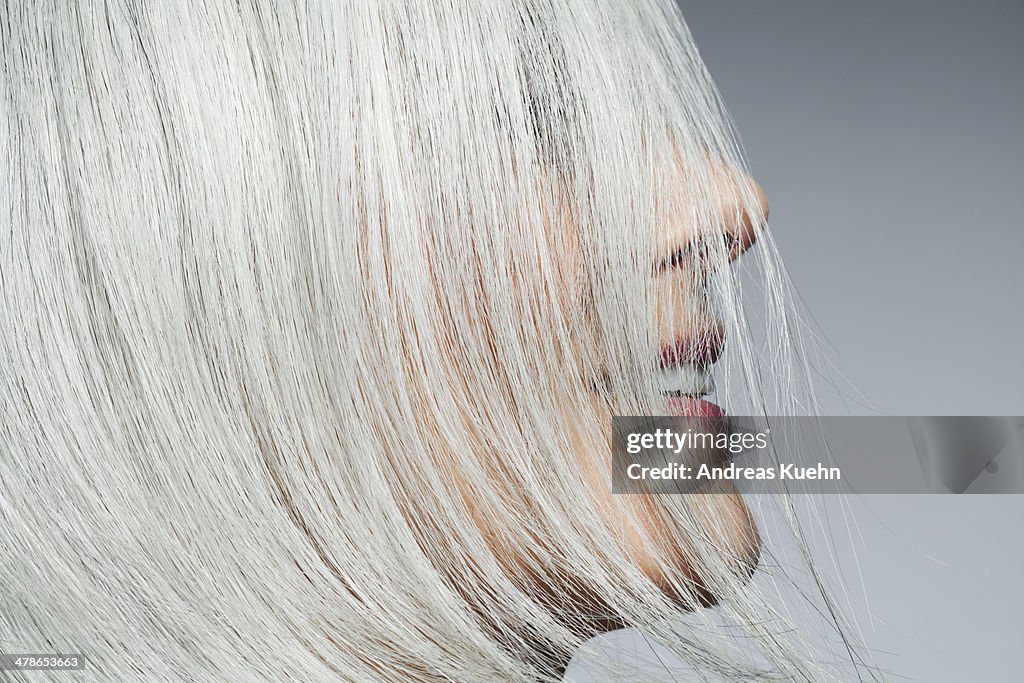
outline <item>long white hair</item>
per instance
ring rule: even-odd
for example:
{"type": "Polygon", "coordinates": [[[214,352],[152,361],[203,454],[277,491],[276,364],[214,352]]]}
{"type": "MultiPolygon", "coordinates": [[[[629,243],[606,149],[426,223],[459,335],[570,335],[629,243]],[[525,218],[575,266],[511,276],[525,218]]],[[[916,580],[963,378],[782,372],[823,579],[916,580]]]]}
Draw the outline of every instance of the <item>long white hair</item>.
{"type": "MultiPolygon", "coordinates": [[[[681,616],[680,603],[700,604],[695,586],[671,577],[673,599],[631,560],[585,491],[606,468],[609,414],[659,414],[657,314],[650,269],[672,220],[685,220],[712,234],[730,219],[716,176],[742,177],[745,165],[724,110],[677,8],[668,0],[361,1],[341,3],[14,0],[0,7],[0,624],[0,651],[85,653],[89,664],[74,680],[529,681],[545,677],[595,631],[592,621],[536,590],[538,585],[572,586],[700,671],[736,679],[828,679],[827,667],[726,556],[691,497],[662,496],[648,502],[686,541],[720,607],[681,616]],[[580,450],[593,450],[594,471],[580,466],[580,450]]],[[[709,240],[700,257],[712,263],[711,291],[731,337],[718,377],[734,413],[794,413],[812,406],[784,276],[765,232],[740,276],[727,266],[729,246],[709,240]],[[739,296],[742,282],[754,283],[765,343],[757,344],[739,296]]],[[[758,221],[755,192],[739,183],[737,211],[758,221]]],[[[636,512],[623,496],[613,499],[624,519],[636,512]]]]}

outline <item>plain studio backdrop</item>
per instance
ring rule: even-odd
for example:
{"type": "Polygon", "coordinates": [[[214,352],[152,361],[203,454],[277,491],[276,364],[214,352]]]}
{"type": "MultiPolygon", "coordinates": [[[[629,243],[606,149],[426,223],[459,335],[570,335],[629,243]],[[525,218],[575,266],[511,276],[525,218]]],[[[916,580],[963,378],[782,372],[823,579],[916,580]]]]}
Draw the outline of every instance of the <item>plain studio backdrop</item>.
{"type": "MultiPolygon", "coordinates": [[[[925,0],[834,2],[815,0],[681,0],[684,17],[738,127],[755,175],[771,197],[771,226],[788,268],[834,368],[816,383],[825,415],[1024,415],[1024,20],[1024,2],[925,0]]],[[[1021,680],[1021,648],[1024,643],[1024,496],[879,495],[826,501],[822,515],[831,521],[836,560],[821,562],[826,573],[843,575],[855,619],[877,663],[893,680],[1014,682],[1021,680]]],[[[622,659],[641,658],[666,681],[700,680],[678,662],[664,661],[636,635],[623,631],[594,644],[622,659]]],[[[567,681],[609,680],[575,661],[567,681]]]]}

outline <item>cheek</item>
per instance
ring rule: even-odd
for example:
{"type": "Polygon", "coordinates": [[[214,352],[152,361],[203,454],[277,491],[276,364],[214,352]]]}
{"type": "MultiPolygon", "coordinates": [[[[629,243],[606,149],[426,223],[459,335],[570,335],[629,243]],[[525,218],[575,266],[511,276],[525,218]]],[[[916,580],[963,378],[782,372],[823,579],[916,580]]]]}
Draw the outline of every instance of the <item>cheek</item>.
{"type": "MultiPolygon", "coordinates": [[[[567,362],[585,378],[597,376],[601,371],[599,332],[593,309],[593,296],[586,269],[586,260],[578,222],[567,210],[549,211],[545,216],[543,242],[533,261],[540,277],[533,293],[544,300],[537,302],[541,309],[549,312],[551,322],[559,328],[561,341],[557,343],[559,355],[568,355],[567,362]]],[[[538,327],[537,332],[550,340],[555,335],[553,328],[538,327]]]]}
{"type": "Polygon", "coordinates": [[[561,211],[547,217],[545,221],[546,255],[546,265],[551,274],[551,281],[553,293],[560,307],[567,310],[580,306],[584,300],[584,270],[583,247],[576,224],[566,212],[561,211]]]}

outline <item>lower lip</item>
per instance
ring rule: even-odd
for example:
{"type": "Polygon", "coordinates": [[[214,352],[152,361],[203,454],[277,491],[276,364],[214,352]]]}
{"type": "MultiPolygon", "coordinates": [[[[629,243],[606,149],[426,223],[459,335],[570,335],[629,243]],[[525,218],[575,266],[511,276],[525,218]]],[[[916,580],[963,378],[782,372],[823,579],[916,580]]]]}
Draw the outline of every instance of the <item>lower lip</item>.
{"type": "Polygon", "coordinates": [[[721,407],[714,403],[702,399],[685,397],[667,399],[666,406],[669,415],[681,417],[725,417],[726,413],[721,407]]]}

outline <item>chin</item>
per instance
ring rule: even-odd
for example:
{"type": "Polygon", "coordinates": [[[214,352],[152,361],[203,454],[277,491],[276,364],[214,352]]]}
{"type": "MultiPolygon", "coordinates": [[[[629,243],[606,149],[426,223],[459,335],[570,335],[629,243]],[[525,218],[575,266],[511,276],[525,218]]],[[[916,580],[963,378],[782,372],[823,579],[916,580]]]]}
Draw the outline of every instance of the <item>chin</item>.
{"type": "MultiPolygon", "coordinates": [[[[705,529],[715,529],[715,535],[704,540],[704,552],[714,554],[723,561],[724,573],[720,568],[715,576],[696,559],[693,543],[678,532],[655,536],[670,539],[660,544],[657,554],[645,553],[637,558],[640,568],[661,590],[684,609],[690,610],[714,605],[729,597],[728,591],[748,583],[757,568],[761,554],[762,540],[754,519],[740,494],[733,491],[700,495],[700,500],[694,503],[698,518],[703,520],[705,529]]],[[[668,531],[664,526],[657,531],[668,531]]]]}

